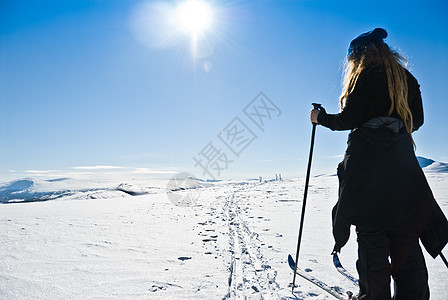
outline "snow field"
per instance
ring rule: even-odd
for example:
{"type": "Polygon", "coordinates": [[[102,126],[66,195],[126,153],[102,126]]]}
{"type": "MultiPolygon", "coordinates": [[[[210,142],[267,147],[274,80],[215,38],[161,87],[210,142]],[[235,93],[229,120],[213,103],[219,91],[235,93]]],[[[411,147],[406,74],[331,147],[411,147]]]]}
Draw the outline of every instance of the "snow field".
{"type": "MultiPolygon", "coordinates": [[[[201,189],[198,202],[193,207],[178,207],[171,204],[165,193],[110,199],[74,200],[5,204],[0,207],[0,299],[295,299],[288,284],[292,281],[292,272],[287,263],[287,254],[295,255],[303,192],[304,179],[282,181],[235,183],[223,183],[201,189]]],[[[299,263],[301,268],[330,285],[354,291],[353,285],[341,276],[332,265],[331,209],[337,199],[337,178],[333,176],[311,177],[299,263]]],[[[439,258],[435,260],[426,255],[430,278],[431,299],[448,299],[447,270],[439,258]]],[[[448,174],[432,173],[427,176],[436,198],[444,211],[448,215],[448,174]]],[[[298,299],[312,300],[333,299],[330,295],[297,276],[296,295],[298,299]]],[[[356,237],[353,229],[349,243],[343,248],[340,257],[343,264],[352,274],[356,275],[355,263],[357,255],[356,237]]]]}

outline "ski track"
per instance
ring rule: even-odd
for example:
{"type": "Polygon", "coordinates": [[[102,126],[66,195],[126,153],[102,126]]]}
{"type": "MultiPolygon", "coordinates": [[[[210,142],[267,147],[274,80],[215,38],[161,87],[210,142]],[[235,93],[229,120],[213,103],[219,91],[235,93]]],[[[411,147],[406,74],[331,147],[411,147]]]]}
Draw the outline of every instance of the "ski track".
{"type": "Polygon", "coordinates": [[[231,254],[228,279],[229,289],[227,294],[223,299],[279,299],[278,290],[280,285],[276,282],[277,272],[269,264],[267,260],[260,251],[260,245],[259,234],[250,230],[246,220],[242,211],[249,208],[242,203],[246,198],[243,194],[245,188],[241,188],[228,196],[224,204],[223,209],[227,222],[229,235],[229,253],[231,254]]]}
{"type": "MultiPolygon", "coordinates": [[[[284,238],[285,226],[271,227],[278,222],[271,223],[271,218],[280,212],[286,212],[284,218],[287,223],[294,223],[299,212],[300,201],[292,198],[297,193],[294,189],[292,196],[288,189],[293,182],[278,182],[251,183],[239,185],[229,185],[224,192],[215,193],[211,204],[196,206],[204,213],[200,214],[203,219],[195,227],[198,231],[206,255],[214,256],[216,263],[222,263],[227,271],[227,293],[220,299],[295,299],[301,300],[308,299],[325,300],[333,298],[305,280],[298,277],[296,282],[299,286],[292,296],[291,289],[288,285],[293,275],[286,262],[287,249],[295,247],[296,227],[291,228],[293,235],[292,245],[286,247],[284,238]],[[266,211],[266,206],[270,207],[272,211],[266,211]]],[[[320,263],[315,258],[308,261],[316,266],[320,263]]],[[[154,291],[163,290],[155,286],[154,291]]],[[[306,272],[314,271],[307,267],[306,272]]],[[[320,239],[312,243],[320,243],[320,239]]]]}

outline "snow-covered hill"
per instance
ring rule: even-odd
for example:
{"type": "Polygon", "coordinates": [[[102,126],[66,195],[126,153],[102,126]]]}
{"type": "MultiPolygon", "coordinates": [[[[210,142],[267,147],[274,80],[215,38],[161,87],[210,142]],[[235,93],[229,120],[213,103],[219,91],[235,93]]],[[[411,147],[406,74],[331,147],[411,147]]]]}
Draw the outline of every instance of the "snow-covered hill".
{"type": "Polygon", "coordinates": [[[127,183],[117,183],[110,181],[81,180],[77,179],[63,178],[44,180],[28,178],[13,181],[0,185],[0,203],[25,202],[35,202],[59,199],[76,199],[80,200],[85,199],[102,199],[141,195],[160,192],[161,186],[154,185],[149,187],[127,183]]]}
{"type": "Polygon", "coordinates": [[[217,185],[236,184],[241,181],[206,180],[192,177],[187,173],[179,173],[189,176],[184,178],[177,178],[178,181],[163,179],[157,180],[153,179],[149,180],[134,180],[127,182],[85,179],[62,178],[46,180],[31,178],[26,178],[12,181],[0,184],[0,203],[37,202],[52,200],[75,200],[106,199],[133,196],[137,196],[149,194],[164,193],[168,190],[172,191],[210,187],[217,185]]]}
{"type": "Polygon", "coordinates": [[[418,156],[417,159],[418,160],[420,165],[426,173],[448,173],[448,163],[434,161],[434,160],[423,157],[418,156]]]}
{"type": "MultiPolygon", "coordinates": [[[[31,202],[36,202],[52,200],[68,200],[103,199],[124,197],[158,193],[162,193],[166,191],[168,181],[164,180],[154,181],[126,182],[91,180],[84,180],[69,178],[61,178],[46,180],[31,178],[25,178],[0,184],[0,203],[31,202]]],[[[417,157],[420,165],[426,173],[448,173],[448,164],[423,157],[417,157]]],[[[181,189],[211,187],[217,185],[223,185],[228,183],[228,181],[212,180],[205,180],[197,178],[188,177],[188,186],[184,187],[181,185],[176,186],[181,189]]],[[[253,182],[257,180],[249,180],[246,182],[253,182]]]]}

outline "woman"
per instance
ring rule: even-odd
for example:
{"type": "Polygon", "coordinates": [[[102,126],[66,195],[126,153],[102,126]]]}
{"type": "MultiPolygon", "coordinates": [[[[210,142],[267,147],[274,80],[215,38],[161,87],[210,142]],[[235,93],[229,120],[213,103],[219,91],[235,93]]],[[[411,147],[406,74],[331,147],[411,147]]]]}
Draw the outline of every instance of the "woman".
{"type": "Polygon", "coordinates": [[[423,123],[422,99],[417,81],[405,68],[405,60],[384,42],[387,32],[383,29],[377,28],[356,38],[350,44],[344,81],[344,86],[340,101],[341,113],[328,115],[324,109],[310,111],[311,122],[320,124],[333,130],[351,130],[344,159],[338,166],[339,190],[339,199],[333,210],[333,234],[336,242],[334,252],[339,252],[346,243],[349,237],[351,225],[355,225],[358,238],[358,254],[357,269],[359,274],[360,292],[357,299],[391,299],[390,276],[394,278],[395,286],[394,299],[418,300],[429,299],[428,276],[424,258],[419,243],[420,237],[431,255],[437,256],[448,241],[448,222],[436,203],[415,155],[412,132],[418,129],[423,123]]]}

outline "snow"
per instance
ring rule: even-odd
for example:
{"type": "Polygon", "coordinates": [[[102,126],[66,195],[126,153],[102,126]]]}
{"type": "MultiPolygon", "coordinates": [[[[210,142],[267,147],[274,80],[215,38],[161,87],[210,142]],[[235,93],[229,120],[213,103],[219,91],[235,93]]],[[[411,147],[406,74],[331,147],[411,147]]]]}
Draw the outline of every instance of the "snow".
{"type": "Polygon", "coordinates": [[[434,162],[423,169],[426,171],[424,172],[429,173],[448,173],[448,163],[434,162]]]}
{"type": "Polygon", "coordinates": [[[417,159],[420,165],[426,173],[448,173],[448,163],[438,162],[428,158],[417,156],[417,159]]]}
{"type": "MultiPolygon", "coordinates": [[[[86,189],[84,184],[67,179],[51,182],[31,179],[4,184],[0,190],[40,192],[72,191],[54,201],[0,204],[0,299],[268,299],[295,299],[288,284],[292,281],[292,272],[287,263],[288,254],[295,255],[304,181],[300,178],[280,181],[207,182],[207,186],[195,187],[199,199],[192,207],[179,207],[171,203],[161,182],[103,183],[94,182],[86,189]]],[[[354,291],[353,285],[339,274],[332,265],[331,209],[337,197],[337,177],[322,175],[311,179],[299,263],[300,267],[330,285],[354,291]]],[[[440,258],[434,259],[425,254],[429,271],[431,299],[448,299],[447,270],[440,258]]],[[[442,209],[448,216],[448,174],[441,172],[426,172],[427,178],[442,209]]],[[[331,299],[333,297],[298,276],[296,292],[298,299],[314,300],[331,299]]],[[[339,258],[351,274],[356,274],[355,263],[357,255],[355,235],[353,231],[349,243],[343,248],[339,258]]],[[[179,194],[192,192],[180,189],[179,194]]]]}

